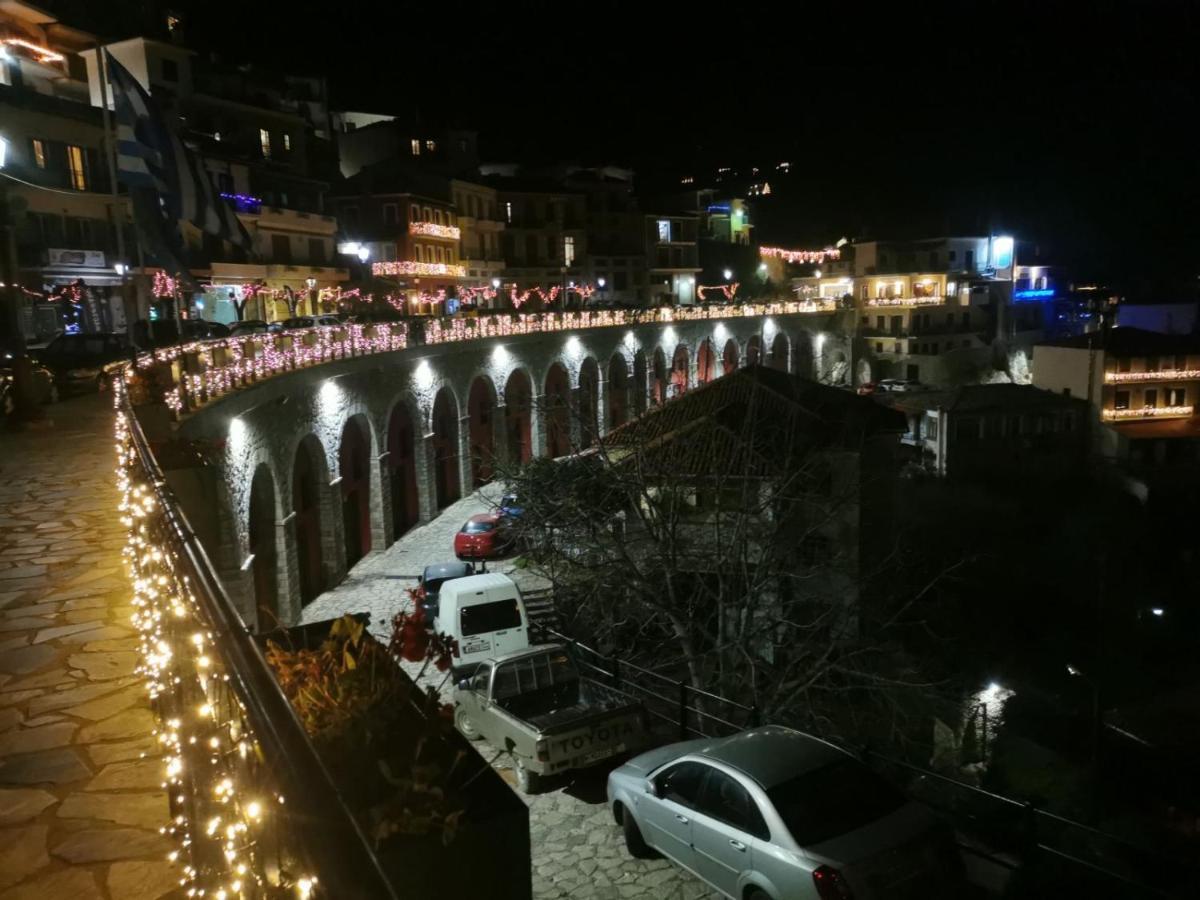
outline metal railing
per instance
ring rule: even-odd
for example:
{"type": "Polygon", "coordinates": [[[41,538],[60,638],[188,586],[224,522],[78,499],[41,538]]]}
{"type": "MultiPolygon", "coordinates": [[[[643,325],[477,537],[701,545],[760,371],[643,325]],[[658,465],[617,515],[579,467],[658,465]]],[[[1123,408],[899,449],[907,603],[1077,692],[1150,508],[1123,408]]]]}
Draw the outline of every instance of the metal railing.
{"type": "Polygon", "coordinates": [[[178,759],[168,765],[182,775],[172,783],[172,828],[181,839],[179,852],[185,873],[193,875],[193,886],[212,896],[239,879],[242,890],[256,881],[262,891],[248,890],[245,896],[258,896],[271,888],[290,887],[300,894],[345,898],[397,898],[369,841],[327,771],[265,659],[223,587],[212,564],[172,492],[135,417],[122,381],[117,384],[119,473],[127,494],[123,506],[138,513],[129,519],[139,581],[153,583],[140,625],[143,648],[166,662],[157,679],[156,711],[167,735],[176,735],[178,759]]]}
{"type": "MultiPolygon", "coordinates": [[[[1031,803],[1002,795],[867,749],[858,755],[916,799],[947,816],[958,830],[961,851],[1003,869],[1020,873],[1036,896],[1049,885],[1062,885],[1067,892],[1053,896],[1124,897],[1191,897],[1200,892],[1200,871],[1195,867],[1151,848],[1037,807],[1031,803]]],[[[689,684],[603,653],[547,626],[540,632],[547,638],[571,645],[582,673],[644,702],[651,717],[676,729],[680,740],[703,736],[724,736],[761,723],[758,708],[695,688],[689,684]]]]}

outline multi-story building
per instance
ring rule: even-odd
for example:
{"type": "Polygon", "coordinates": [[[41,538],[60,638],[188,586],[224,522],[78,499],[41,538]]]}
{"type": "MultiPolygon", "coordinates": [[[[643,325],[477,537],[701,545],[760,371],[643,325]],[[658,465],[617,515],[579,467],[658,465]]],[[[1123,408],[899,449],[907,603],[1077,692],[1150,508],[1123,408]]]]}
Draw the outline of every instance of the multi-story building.
{"type": "Polygon", "coordinates": [[[698,278],[701,272],[699,261],[697,217],[684,215],[648,215],[643,216],[648,276],[648,284],[642,305],[691,305],[699,299],[698,278]]]}
{"type": "Polygon", "coordinates": [[[1042,388],[1086,400],[1104,427],[1098,430],[1097,450],[1106,457],[1166,459],[1179,452],[1194,461],[1200,448],[1200,418],[1196,411],[1200,401],[1200,339],[1195,335],[1166,334],[1129,327],[1114,327],[1035,346],[1033,354],[1033,383],[1042,388]]]}
{"type": "Polygon", "coordinates": [[[844,244],[836,255],[803,264],[808,274],[793,279],[793,289],[800,298],[851,298],[858,316],[858,383],[885,378],[906,378],[945,388],[972,381],[989,369],[1000,369],[1022,380],[1027,371],[1028,349],[1041,335],[1042,309],[1039,304],[1013,304],[1014,242],[1010,237],[952,237],[913,241],[869,241],[844,244]]]}
{"type": "MultiPolygon", "coordinates": [[[[316,291],[345,283],[350,273],[336,262],[336,221],[324,211],[333,159],[331,145],[315,136],[324,102],[312,84],[307,85],[309,100],[297,100],[301,80],[282,81],[283,88],[249,70],[203,61],[179,44],[138,37],[108,45],[104,48],[148,90],[167,116],[179,116],[182,138],[202,155],[205,167],[224,200],[235,207],[254,244],[250,252],[224,243],[184,222],[182,229],[190,273],[205,289],[192,300],[191,315],[228,323],[238,317],[233,299],[238,288],[255,286],[253,301],[243,313],[248,318],[285,319],[293,309],[316,312],[316,291]]],[[[104,91],[94,50],[84,51],[92,103],[99,106],[104,91]]]]}
{"type": "MultiPolygon", "coordinates": [[[[505,225],[500,215],[498,195],[494,188],[467,180],[451,179],[450,186],[460,232],[459,259],[466,268],[466,283],[475,286],[499,286],[505,266],[502,250],[502,237],[505,225]]],[[[502,305],[495,300],[489,305],[502,305]]]]}
{"type": "Polygon", "coordinates": [[[445,308],[437,300],[440,293],[470,282],[466,267],[458,257],[462,235],[448,179],[419,171],[399,161],[387,161],[368,167],[344,182],[338,189],[335,201],[344,240],[369,248],[372,274],[389,288],[390,294],[407,297],[410,314],[441,313],[445,308]]]}
{"type": "Polygon", "coordinates": [[[955,479],[992,481],[1006,475],[1028,479],[1056,479],[1080,470],[1087,457],[1088,410],[1086,401],[1028,385],[1002,384],[964,385],[949,391],[930,391],[874,394],[875,400],[906,415],[909,430],[902,436],[902,443],[913,450],[913,461],[930,473],[955,479]]]}
{"type": "Polygon", "coordinates": [[[571,287],[584,284],[587,273],[588,235],[587,195],[583,191],[564,187],[560,183],[547,179],[491,176],[487,181],[497,189],[499,208],[505,227],[502,244],[506,266],[503,280],[521,292],[534,288],[549,289],[556,286],[568,295],[568,303],[576,302],[577,296],[569,293],[571,287]]]}
{"type": "Polygon", "coordinates": [[[116,265],[129,262],[118,250],[133,247],[133,236],[128,226],[118,240],[119,223],[129,222],[125,198],[113,195],[105,151],[102,111],[89,105],[85,68],[79,52],[92,44],[94,37],[64,25],[41,9],[16,0],[0,7],[0,169],[12,178],[0,179],[15,239],[16,258],[13,279],[21,286],[20,319],[22,330],[28,337],[45,338],[64,328],[87,330],[123,330],[132,311],[124,305],[116,265]]]}
{"type": "Polygon", "coordinates": [[[351,112],[334,112],[331,117],[336,135],[340,168],[343,177],[349,178],[366,168],[389,160],[403,160],[414,166],[448,175],[470,175],[476,172],[479,164],[476,132],[428,125],[417,122],[407,124],[393,116],[351,112]]]}

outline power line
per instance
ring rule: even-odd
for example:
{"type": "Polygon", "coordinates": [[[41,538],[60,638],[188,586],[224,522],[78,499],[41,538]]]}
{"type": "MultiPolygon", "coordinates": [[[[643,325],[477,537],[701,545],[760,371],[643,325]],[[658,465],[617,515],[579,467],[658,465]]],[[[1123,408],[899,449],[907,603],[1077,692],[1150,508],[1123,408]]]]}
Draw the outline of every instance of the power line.
{"type": "Polygon", "coordinates": [[[72,196],[79,196],[88,192],[83,192],[72,190],[57,189],[25,181],[7,173],[0,172],[0,176],[28,187],[40,190],[72,196]]]}

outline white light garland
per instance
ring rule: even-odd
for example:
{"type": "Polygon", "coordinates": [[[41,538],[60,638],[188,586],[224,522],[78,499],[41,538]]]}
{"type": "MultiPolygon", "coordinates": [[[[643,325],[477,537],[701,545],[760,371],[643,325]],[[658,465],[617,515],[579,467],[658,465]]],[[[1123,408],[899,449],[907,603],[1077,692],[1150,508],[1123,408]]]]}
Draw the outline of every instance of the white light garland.
{"type": "Polygon", "coordinates": [[[461,232],[458,227],[426,222],[412,222],[409,226],[410,235],[439,237],[454,240],[460,240],[461,232]]]}
{"type": "Polygon", "coordinates": [[[1149,407],[1122,409],[1104,409],[1102,418],[1110,420],[1139,419],[1146,418],[1175,418],[1191,416],[1194,411],[1194,407],[1190,405],[1181,405],[1177,406],[1149,407]]]}
{"type": "Polygon", "coordinates": [[[457,264],[420,262],[403,260],[401,261],[384,261],[372,263],[372,274],[376,276],[432,276],[465,277],[467,272],[465,266],[457,264]]]}
{"type": "Polygon", "coordinates": [[[1106,382],[1111,383],[1146,382],[1160,381],[1193,380],[1200,379],[1200,370],[1190,369],[1167,369],[1150,372],[1106,372],[1105,377],[1106,382]]]}
{"type": "Polygon", "coordinates": [[[867,307],[898,307],[944,305],[948,302],[948,298],[938,296],[936,297],[898,297],[870,298],[867,302],[867,307]]]}

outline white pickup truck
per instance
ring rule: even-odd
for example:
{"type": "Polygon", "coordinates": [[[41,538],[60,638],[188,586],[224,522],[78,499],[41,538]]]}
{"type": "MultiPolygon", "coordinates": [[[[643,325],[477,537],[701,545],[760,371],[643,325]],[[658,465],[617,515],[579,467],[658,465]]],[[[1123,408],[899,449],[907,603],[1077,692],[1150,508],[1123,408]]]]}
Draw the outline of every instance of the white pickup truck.
{"type": "Polygon", "coordinates": [[[643,747],[648,737],[643,706],[607,687],[581,676],[567,648],[560,644],[541,645],[485,661],[472,676],[459,682],[454,690],[455,724],[469,739],[486,739],[498,749],[506,749],[513,759],[519,787],[526,793],[537,793],[543,777],[589,766],[643,747]]]}

